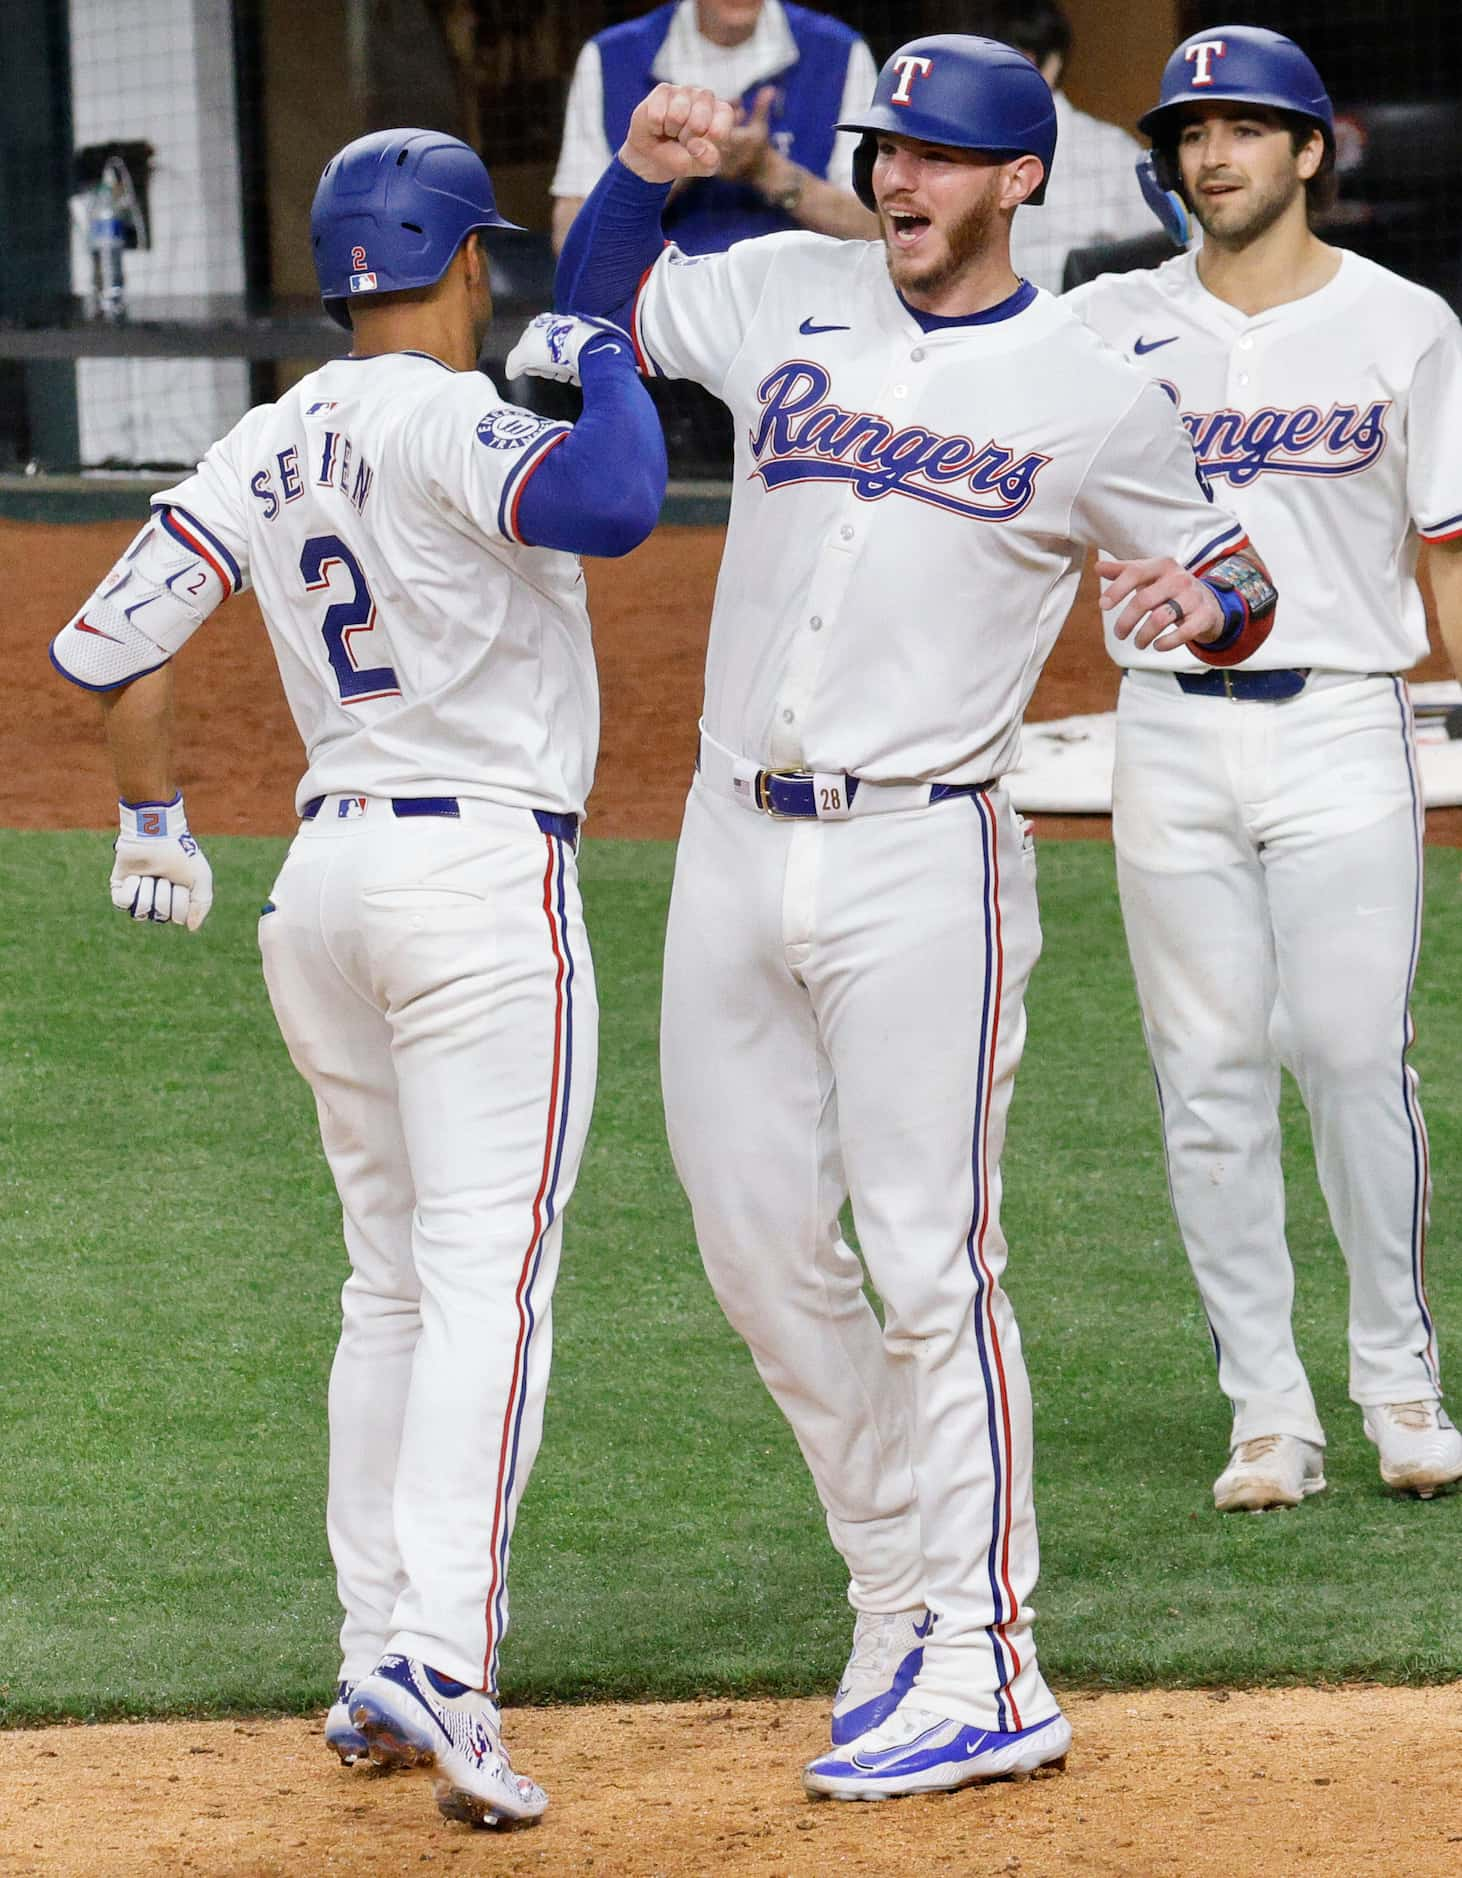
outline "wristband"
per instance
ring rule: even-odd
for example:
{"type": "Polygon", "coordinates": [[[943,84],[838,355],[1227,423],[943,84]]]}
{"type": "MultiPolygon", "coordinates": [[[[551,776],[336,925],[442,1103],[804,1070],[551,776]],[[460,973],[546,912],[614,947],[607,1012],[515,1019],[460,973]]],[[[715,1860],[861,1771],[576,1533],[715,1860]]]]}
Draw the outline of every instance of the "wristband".
{"type": "Polygon", "coordinates": [[[1203,649],[1208,652],[1225,651],[1237,642],[1249,621],[1249,608],[1240,594],[1232,588],[1208,579],[1201,579],[1200,583],[1212,593],[1218,602],[1224,620],[1223,629],[1217,637],[1203,642],[1203,649]]]}
{"type": "Polygon", "coordinates": [[[119,800],[120,834],[130,839],[176,838],[188,834],[188,825],[181,790],[169,802],[130,802],[119,800]]]}

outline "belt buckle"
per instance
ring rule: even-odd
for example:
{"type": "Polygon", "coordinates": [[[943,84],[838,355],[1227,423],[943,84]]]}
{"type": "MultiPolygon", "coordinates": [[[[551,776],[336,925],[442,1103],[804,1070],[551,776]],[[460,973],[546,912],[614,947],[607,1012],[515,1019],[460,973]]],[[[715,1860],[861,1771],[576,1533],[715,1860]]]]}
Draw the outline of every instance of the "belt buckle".
{"type": "Polygon", "coordinates": [[[1234,688],[1232,671],[1228,668],[1221,668],[1220,675],[1225,695],[1229,701],[1237,701],[1234,688]]]}
{"type": "Polygon", "coordinates": [[[756,808],[772,819],[799,819],[795,816],[780,810],[773,804],[767,784],[770,778],[785,778],[791,773],[762,769],[757,771],[753,781],[753,796],[756,808]]]}

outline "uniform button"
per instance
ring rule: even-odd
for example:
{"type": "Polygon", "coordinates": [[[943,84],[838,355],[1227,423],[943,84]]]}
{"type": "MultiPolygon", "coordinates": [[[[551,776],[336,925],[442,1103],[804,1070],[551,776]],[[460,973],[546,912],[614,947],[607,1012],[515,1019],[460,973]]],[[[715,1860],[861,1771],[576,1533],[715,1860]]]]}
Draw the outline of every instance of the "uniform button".
{"type": "Polygon", "coordinates": [[[908,391],[908,387],[904,385],[897,385],[892,388],[892,395],[896,398],[903,398],[907,396],[908,391]]]}
{"type": "Polygon", "coordinates": [[[1253,348],[1253,338],[1249,336],[1244,336],[1238,342],[1239,348],[1247,351],[1253,348]]]}
{"type": "Polygon", "coordinates": [[[812,616],[809,623],[811,631],[816,632],[822,630],[823,622],[821,616],[812,616]]]}
{"type": "Polygon", "coordinates": [[[922,362],[925,356],[924,348],[917,347],[912,350],[910,357],[915,362],[922,362]]]}
{"type": "Polygon", "coordinates": [[[852,526],[846,524],[841,526],[839,532],[841,539],[848,541],[852,540],[855,532],[852,526]]]}
{"type": "Polygon", "coordinates": [[[1247,386],[1250,381],[1250,375],[1247,373],[1239,373],[1237,379],[1238,384],[1242,386],[1247,386]]]}
{"type": "Polygon", "coordinates": [[[785,709],[782,713],[782,718],[783,722],[789,724],[794,721],[795,713],[790,709],[785,709]]]}

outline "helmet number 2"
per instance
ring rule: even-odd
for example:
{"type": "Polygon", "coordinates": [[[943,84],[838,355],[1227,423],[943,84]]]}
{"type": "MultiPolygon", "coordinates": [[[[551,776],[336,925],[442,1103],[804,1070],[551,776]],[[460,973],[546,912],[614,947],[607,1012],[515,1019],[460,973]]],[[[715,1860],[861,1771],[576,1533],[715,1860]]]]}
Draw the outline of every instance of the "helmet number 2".
{"type": "Polygon", "coordinates": [[[348,580],[351,588],[349,595],[333,602],[327,607],[321,629],[326,651],[343,703],[352,704],[401,694],[397,674],[389,663],[370,665],[369,660],[389,650],[364,573],[348,546],[336,534],[308,538],[300,557],[300,571],[309,592],[331,593],[348,580]],[[368,635],[380,635],[358,651],[354,642],[368,635]]]}

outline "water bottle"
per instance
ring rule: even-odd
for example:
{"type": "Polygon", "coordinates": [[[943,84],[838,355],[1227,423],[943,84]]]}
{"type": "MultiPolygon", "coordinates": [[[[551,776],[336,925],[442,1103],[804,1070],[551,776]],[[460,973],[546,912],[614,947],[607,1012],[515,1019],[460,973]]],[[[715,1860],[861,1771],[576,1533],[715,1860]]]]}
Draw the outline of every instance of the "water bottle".
{"type": "Polygon", "coordinates": [[[123,259],[127,230],[127,221],[109,165],[92,193],[87,242],[92,256],[94,288],[97,312],[104,321],[117,322],[125,318],[123,259]]]}

